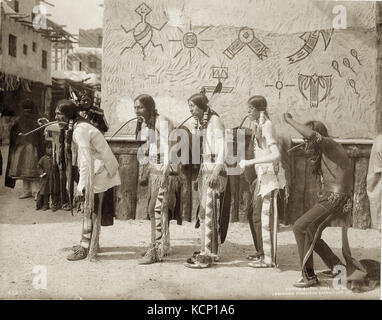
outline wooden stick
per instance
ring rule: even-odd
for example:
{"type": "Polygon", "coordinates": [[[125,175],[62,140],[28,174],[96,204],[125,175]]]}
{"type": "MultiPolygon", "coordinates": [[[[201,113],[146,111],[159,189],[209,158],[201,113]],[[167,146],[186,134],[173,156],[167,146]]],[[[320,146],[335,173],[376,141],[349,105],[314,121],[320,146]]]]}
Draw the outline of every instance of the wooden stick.
{"type": "Polygon", "coordinates": [[[97,255],[99,247],[99,239],[101,226],[102,208],[103,203],[104,193],[99,193],[101,194],[98,194],[99,199],[98,200],[98,205],[97,212],[93,212],[92,215],[92,223],[93,227],[92,228],[91,241],[90,241],[88,257],[87,257],[89,261],[93,262],[97,260],[97,255]]]}
{"type": "Polygon", "coordinates": [[[301,143],[293,147],[286,151],[288,152],[288,153],[304,145],[306,143],[304,142],[302,143],[301,143]]]}
{"type": "Polygon", "coordinates": [[[177,130],[179,127],[180,127],[190,119],[194,116],[192,115],[190,116],[184,120],[181,124],[176,127],[177,130]]]}
{"type": "Polygon", "coordinates": [[[68,123],[57,121],[54,121],[50,122],[35,129],[24,134],[20,132],[18,135],[21,136],[27,136],[33,133],[41,130],[51,125],[59,123],[63,124],[67,124],[68,123]]]}
{"type": "Polygon", "coordinates": [[[130,122],[137,119],[141,118],[143,118],[139,116],[134,118],[133,118],[125,122],[118,130],[114,132],[110,138],[110,140],[121,130],[130,122]]]}

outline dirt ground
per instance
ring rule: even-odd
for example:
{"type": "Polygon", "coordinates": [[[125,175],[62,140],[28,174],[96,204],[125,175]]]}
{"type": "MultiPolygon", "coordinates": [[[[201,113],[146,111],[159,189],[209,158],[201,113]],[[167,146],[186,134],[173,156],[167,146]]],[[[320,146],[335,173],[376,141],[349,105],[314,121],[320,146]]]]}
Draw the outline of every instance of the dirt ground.
{"type": "MultiPolygon", "coordinates": [[[[234,223],[230,225],[227,239],[222,248],[222,259],[211,268],[202,270],[187,269],[182,263],[198,248],[198,230],[194,229],[194,224],[186,222],[179,227],[174,220],[170,226],[172,253],[163,263],[141,266],[137,264],[140,255],[149,242],[150,227],[148,221],[124,221],[116,220],[114,226],[102,228],[100,241],[101,251],[96,262],[82,261],[70,262],[66,260],[71,246],[78,243],[80,239],[81,225],[79,216],[72,217],[68,211],[34,211],[35,204],[33,199],[18,200],[22,186],[18,183],[14,190],[3,187],[4,174],[1,178],[0,198],[0,298],[5,299],[246,299],[380,299],[380,287],[360,295],[345,289],[334,289],[331,281],[322,279],[320,286],[307,289],[296,289],[291,285],[300,276],[297,250],[291,227],[281,228],[278,238],[279,269],[254,269],[248,266],[245,257],[252,249],[250,230],[246,223],[234,223]],[[37,265],[46,268],[46,288],[35,289],[33,283],[37,265]]],[[[354,257],[358,259],[374,259],[380,261],[380,233],[375,230],[349,229],[349,239],[354,257]]],[[[329,228],[323,232],[323,237],[341,258],[340,228],[329,228]]],[[[321,260],[315,255],[316,270],[326,269],[321,260]]],[[[4,160],[6,160],[6,147],[1,147],[4,160]]]]}

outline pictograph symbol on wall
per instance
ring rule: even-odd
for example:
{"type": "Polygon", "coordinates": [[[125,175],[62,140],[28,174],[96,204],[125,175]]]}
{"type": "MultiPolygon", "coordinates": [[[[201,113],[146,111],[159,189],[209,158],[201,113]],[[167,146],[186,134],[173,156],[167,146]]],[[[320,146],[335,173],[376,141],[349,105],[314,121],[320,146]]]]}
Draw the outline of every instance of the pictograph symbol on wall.
{"type": "Polygon", "coordinates": [[[361,95],[357,92],[356,85],[355,81],[353,79],[349,79],[349,84],[352,89],[353,89],[353,93],[359,96],[361,95]]]}
{"type": "Polygon", "coordinates": [[[224,79],[228,79],[228,67],[212,67],[211,70],[212,74],[212,78],[218,80],[218,84],[215,86],[204,86],[202,89],[207,93],[231,93],[234,88],[235,87],[224,87],[222,84],[221,80],[224,79]]]}
{"type": "Polygon", "coordinates": [[[163,50],[162,44],[155,44],[152,39],[153,35],[153,30],[161,31],[168,21],[165,22],[162,26],[158,28],[154,26],[147,22],[146,17],[150,14],[152,10],[149,6],[144,3],[137,7],[135,11],[141,18],[141,20],[134,28],[127,30],[125,28],[122,24],[121,27],[126,34],[133,32],[134,43],[130,46],[125,47],[121,52],[121,55],[127,50],[135,47],[135,45],[140,45],[142,52],[144,60],[146,56],[145,50],[150,43],[154,47],[159,47],[163,50]]]}
{"type": "Polygon", "coordinates": [[[362,64],[358,56],[358,54],[356,50],[355,49],[351,49],[350,52],[350,53],[357,61],[360,66],[362,66],[362,64]]]}
{"type": "Polygon", "coordinates": [[[328,97],[331,91],[332,87],[332,75],[326,76],[319,76],[316,74],[311,75],[307,75],[299,74],[298,81],[299,89],[302,95],[305,99],[310,101],[310,108],[317,108],[319,103],[328,97]],[[305,92],[309,90],[309,100],[305,92]],[[324,89],[322,94],[320,88],[324,89]]]}
{"type": "Polygon", "coordinates": [[[277,89],[278,90],[278,94],[279,100],[281,97],[281,90],[285,87],[295,87],[295,85],[291,84],[284,84],[284,83],[280,78],[280,74],[281,74],[280,70],[278,70],[278,74],[277,81],[272,85],[266,84],[265,87],[273,87],[277,89]]]}
{"type": "Polygon", "coordinates": [[[352,66],[351,65],[349,59],[345,57],[344,59],[343,57],[343,62],[344,66],[348,68],[354,73],[356,73],[352,66]]]}
{"type": "Polygon", "coordinates": [[[252,51],[253,51],[260,60],[262,60],[267,57],[267,51],[269,48],[257,38],[256,38],[253,30],[247,27],[244,27],[239,30],[238,37],[235,41],[233,41],[227,49],[225,49],[223,53],[231,60],[246,46],[252,51]]]}
{"type": "Polygon", "coordinates": [[[320,36],[321,34],[324,41],[325,48],[323,49],[326,50],[330,42],[333,33],[333,29],[329,30],[318,30],[311,32],[307,32],[303,33],[300,37],[304,42],[304,44],[298,51],[291,55],[287,57],[290,64],[292,64],[302,60],[309,56],[315,48],[318,42],[320,36]]]}
{"type": "Polygon", "coordinates": [[[333,60],[331,66],[332,64],[332,68],[336,71],[337,71],[338,75],[341,77],[342,77],[339,69],[339,63],[335,60],[333,60]]]}
{"type": "Polygon", "coordinates": [[[182,48],[178,51],[176,53],[173,58],[176,58],[183,50],[188,49],[189,51],[189,62],[191,65],[192,57],[192,50],[195,49],[199,51],[206,56],[209,57],[209,55],[203,50],[198,46],[198,42],[210,42],[215,40],[203,39],[198,39],[198,36],[210,28],[210,26],[203,28],[200,32],[196,33],[192,31],[192,25],[190,21],[189,31],[185,33],[182,29],[178,28],[182,33],[183,35],[182,39],[178,39],[168,40],[171,42],[181,42],[182,44],[182,48]]]}

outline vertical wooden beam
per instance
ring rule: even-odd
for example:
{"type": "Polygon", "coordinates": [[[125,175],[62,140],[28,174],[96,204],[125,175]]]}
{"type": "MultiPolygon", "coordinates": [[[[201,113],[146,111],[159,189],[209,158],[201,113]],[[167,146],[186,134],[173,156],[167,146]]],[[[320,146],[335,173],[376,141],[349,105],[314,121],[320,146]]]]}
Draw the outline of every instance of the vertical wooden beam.
{"type": "Polygon", "coordinates": [[[240,185],[239,186],[240,179],[239,181],[239,176],[235,175],[229,175],[227,183],[229,183],[230,184],[231,194],[230,221],[233,222],[237,222],[239,219],[239,195],[240,189],[239,191],[240,185]]]}
{"type": "Polygon", "coordinates": [[[248,218],[249,210],[251,210],[252,194],[250,191],[250,187],[243,174],[240,177],[240,187],[239,212],[239,221],[242,222],[248,222],[248,218]]]}
{"type": "Polygon", "coordinates": [[[295,156],[294,154],[294,165],[295,167],[293,171],[291,192],[289,201],[290,201],[288,208],[289,209],[288,216],[288,223],[293,224],[304,212],[304,205],[305,183],[306,159],[302,152],[297,154],[297,151],[295,156]]]}
{"type": "Polygon", "coordinates": [[[361,157],[356,159],[355,166],[355,173],[353,206],[353,214],[352,228],[366,229],[371,227],[371,220],[369,202],[368,197],[366,191],[366,179],[368,167],[368,158],[361,157]]]}
{"type": "Polygon", "coordinates": [[[191,222],[192,218],[192,168],[190,165],[186,165],[181,167],[179,175],[180,185],[181,183],[181,191],[180,189],[181,195],[181,200],[180,206],[181,214],[182,218],[186,221],[191,222]]]}
{"type": "Polygon", "coordinates": [[[149,166],[147,165],[139,165],[139,170],[138,168],[139,174],[137,192],[137,200],[136,215],[136,219],[148,219],[148,213],[147,209],[148,205],[148,198],[149,186],[148,188],[149,180],[149,166]]]}
{"type": "Polygon", "coordinates": [[[196,219],[197,211],[197,209],[199,205],[199,197],[198,182],[198,178],[200,167],[199,165],[192,165],[191,178],[192,196],[191,194],[192,208],[191,219],[192,221],[196,219]]]}
{"type": "Polygon", "coordinates": [[[376,3],[376,21],[377,43],[377,60],[376,67],[377,65],[376,76],[376,84],[377,88],[376,103],[376,120],[375,127],[378,134],[382,133],[382,3],[378,1],[376,3]]]}
{"type": "Polygon", "coordinates": [[[125,141],[109,141],[109,144],[119,163],[119,171],[121,179],[121,185],[116,187],[115,198],[114,200],[115,204],[115,215],[117,219],[123,220],[136,219],[137,198],[139,163],[137,159],[137,151],[140,144],[136,141],[125,141]]]}
{"type": "Polygon", "coordinates": [[[136,158],[136,154],[120,154],[118,157],[119,166],[119,170],[121,178],[121,185],[116,188],[116,217],[121,220],[135,219],[136,215],[137,186],[139,166],[136,158]]]}
{"type": "Polygon", "coordinates": [[[57,43],[54,44],[55,54],[54,59],[55,71],[57,71],[58,67],[58,52],[57,43]]]}

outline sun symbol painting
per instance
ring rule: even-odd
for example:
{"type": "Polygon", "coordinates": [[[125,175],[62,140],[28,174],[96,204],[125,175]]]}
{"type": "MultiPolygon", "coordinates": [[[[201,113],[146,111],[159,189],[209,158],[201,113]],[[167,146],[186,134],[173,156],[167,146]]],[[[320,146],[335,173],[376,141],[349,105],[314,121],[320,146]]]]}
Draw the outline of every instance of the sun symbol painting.
{"type": "Polygon", "coordinates": [[[192,53],[193,49],[200,51],[205,56],[209,57],[209,56],[199,45],[199,41],[202,42],[210,42],[215,40],[198,39],[198,36],[210,28],[210,26],[203,28],[200,32],[196,33],[192,31],[192,25],[190,21],[189,31],[185,33],[182,29],[178,28],[182,33],[183,35],[182,39],[180,39],[168,40],[171,42],[181,42],[182,44],[182,48],[176,52],[176,53],[173,58],[175,58],[184,50],[188,50],[189,52],[189,62],[191,65],[192,59],[192,53]]]}

